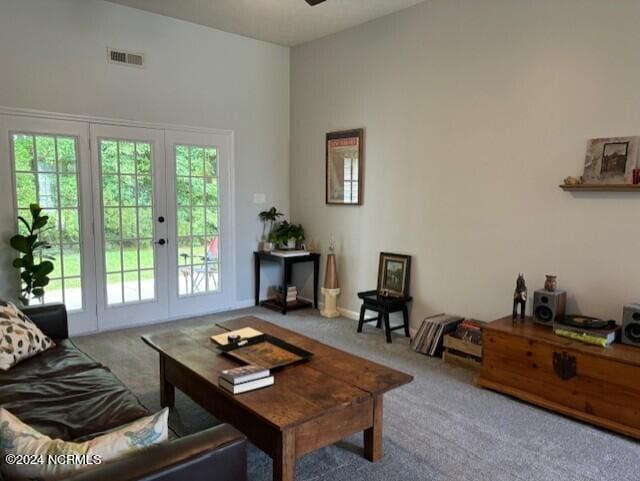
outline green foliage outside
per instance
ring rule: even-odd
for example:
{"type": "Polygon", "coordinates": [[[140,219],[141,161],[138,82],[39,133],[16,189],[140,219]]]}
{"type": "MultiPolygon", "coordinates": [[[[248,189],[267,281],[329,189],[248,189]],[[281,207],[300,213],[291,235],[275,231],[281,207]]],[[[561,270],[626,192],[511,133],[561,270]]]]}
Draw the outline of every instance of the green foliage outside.
{"type": "MultiPolygon", "coordinates": [[[[64,260],[64,277],[81,276],[80,254],[79,250],[80,236],[78,186],[76,168],[76,142],[72,137],[37,136],[17,134],[13,138],[18,209],[21,216],[28,216],[30,203],[38,202],[49,219],[49,228],[42,236],[42,240],[52,243],[56,257],[64,260]],[[62,252],[57,251],[61,243],[62,252]]],[[[101,181],[106,247],[107,270],[113,272],[122,269],[153,268],[153,205],[151,147],[149,143],[103,140],[100,144],[101,181]],[[138,244],[134,239],[144,239],[140,244],[140,263],[138,266],[138,244]],[[122,246],[124,262],[119,259],[122,246]]],[[[179,251],[189,255],[188,262],[198,263],[212,237],[218,234],[218,208],[217,149],[186,146],[177,146],[176,151],[177,218],[179,251]]],[[[60,277],[62,273],[56,260],[52,278],[60,277]]],[[[28,235],[27,227],[20,223],[19,234],[28,235]]],[[[64,285],[72,286],[77,281],[69,280],[64,285]]],[[[143,278],[150,277],[152,272],[144,272],[143,278]]]]}
{"type": "MultiPolygon", "coordinates": [[[[25,135],[15,135],[14,142],[17,200],[20,215],[24,216],[28,214],[29,205],[37,202],[49,218],[50,229],[45,233],[45,239],[54,244],[61,242],[70,244],[79,242],[79,225],[77,211],[78,202],[76,174],[76,147],[74,138],[60,137],[56,138],[47,136],[35,136],[25,135]],[[58,219],[58,212],[50,209],[60,206],[62,219],[58,219]],[[37,161],[34,156],[37,150],[37,161]],[[63,229],[58,228],[62,225],[63,229]]],[[[22,234],[27,233],[21,225],[22,234]]]]}

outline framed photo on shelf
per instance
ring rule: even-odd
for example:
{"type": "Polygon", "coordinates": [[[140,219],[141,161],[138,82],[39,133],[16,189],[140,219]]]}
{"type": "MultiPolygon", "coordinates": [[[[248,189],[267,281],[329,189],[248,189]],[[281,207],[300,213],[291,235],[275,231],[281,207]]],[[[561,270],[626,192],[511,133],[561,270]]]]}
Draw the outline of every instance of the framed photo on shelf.
{"type": "Polygon", "coordinates": [[[583,179],[585,184],[633,184],[633,171],[637,168],[638,154],[638,149],[640,142],[640,137],[617,137],[589,139],[587,146],[583,179]]]}
{"type": "Polygon", "coordinates": [[[335,205],[362,205],[363,201],[364,129],[356,129],[347,131],[333,132],[326,134],[326,204],[335,205]]]}
{"type": "Polygon", "coordinates": [[[377,290],[380,295],[392,297],[409,297],[410,272],[411,268],[411,256],[406,255],[381,252],[380,255],[378,275],[378,285],[377,290]]]}

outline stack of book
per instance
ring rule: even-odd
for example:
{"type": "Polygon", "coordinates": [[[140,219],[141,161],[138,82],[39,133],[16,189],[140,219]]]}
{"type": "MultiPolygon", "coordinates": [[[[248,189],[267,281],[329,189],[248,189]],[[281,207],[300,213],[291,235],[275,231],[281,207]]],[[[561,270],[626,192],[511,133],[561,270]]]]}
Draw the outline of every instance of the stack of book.
{"type": "Polygon", "coordinates": [[[219,386],[232,394],[239,394],[259,389],[270,386],[274,384],[274,377],[269,370],[257,365],[249,365],[222,371],[219,377],[219,386]]]}
{"type": "Polygon", "coordinates": [[[295,302],[297,299],[297,287],[295,286],[289,286],[286,295],[286,302],[288,303],[295,302]]]}
{"type": "Polygon", "coordinates": [[[444,314],[439,314],[434,316],[428,317],[424,320],[417,333],[411,343],[412,348],[418,352],[431,356],[440,357],[443,349],[443,336],[448,333],[454,331],[463,318],[463,317],[444,314]]]}

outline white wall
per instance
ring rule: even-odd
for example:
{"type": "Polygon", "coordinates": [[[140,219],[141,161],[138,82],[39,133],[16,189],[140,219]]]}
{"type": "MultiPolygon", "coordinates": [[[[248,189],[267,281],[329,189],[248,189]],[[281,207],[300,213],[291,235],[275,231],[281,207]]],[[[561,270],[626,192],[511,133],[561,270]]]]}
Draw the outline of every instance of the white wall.
{"type": "Polygon", "coordinates": [[[427,314],[444,311],[489,320],[509,313],[517,272],[525,272],[530,291],[542,287],[546,273],[559,275],[559,286],[570,291],[570,310],[619,319],[623,303],[640,300],[640,197],[635,194],[567,194],[557,187],[565,176],[581,174],[587,138],[601,136],[640,135],[640,27],[640,3],[631,1],[569,0],[435,0],[291,50],[291,216],[326,247],[331,234],[337,238],[342,295],[338,302],[346,309],[358,309],[356,291],[376,286],[378,253],[383,250],[413,255],[413,325],[427,314]],[[365,196],[363,207],[329,207],[324,204],[324,134],[330,130],[366,127],[365,196]]]}
{"type": "MultiPolygon", "coordinates": [[[[252,251],[262,230],[256,214],[266,206],[252,204],[254,192],[266,193],[268,205],[276,205],[286,212],[289,202],[289,49],[99,0],[0,0],[0,105],[56,112],[226,129],[235,131],[237,295],[239,301],[251,298],[253,290],[252,251]],[[127,68],[110,64],[106,61],[106,46],[144,52],[147,61],[145,69],[127,68]]],[[[10,253],[6,247],[0,247],[3,257],[0,278],[0,295],[14,295],[13,274],[6,261],[10,253]]],[[[0,203],[3,246],[15,222],[9,202],[0,203]]]]}

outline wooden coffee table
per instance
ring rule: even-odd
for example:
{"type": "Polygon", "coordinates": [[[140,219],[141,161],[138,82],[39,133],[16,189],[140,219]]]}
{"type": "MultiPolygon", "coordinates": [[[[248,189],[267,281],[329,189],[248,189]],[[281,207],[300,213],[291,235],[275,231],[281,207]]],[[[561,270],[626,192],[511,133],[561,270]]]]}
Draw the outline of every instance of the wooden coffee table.
{"type": "Polygon", "coordinates": [[[339,350],[255,317],[244,317],[215,325],[180,329],[144,336],[143,340],[160,354],[160,385],[161,403],[163,407],[174,405],[174,390],[176,386],[219,420],[231,424],[243,432],[249,440],[273,459],[273,479],[277,481],[291,481],[295,479],[295,464],[297,459],[308,453],[336,442],[359,431],[364,431],[364,457],[374,463],[383,456],[382,436],[383,426],[383,396],[386,392],[413,381],[411,376],[339,350]],[[275,384],[271,387],[235,396],[218,387],[218,379],[220,371],[239,366],[238,362],[219,353],[210,339],[211,335],[250,326],[315,354],[311,361],[285,368],[275,373],[275,384]]]}

